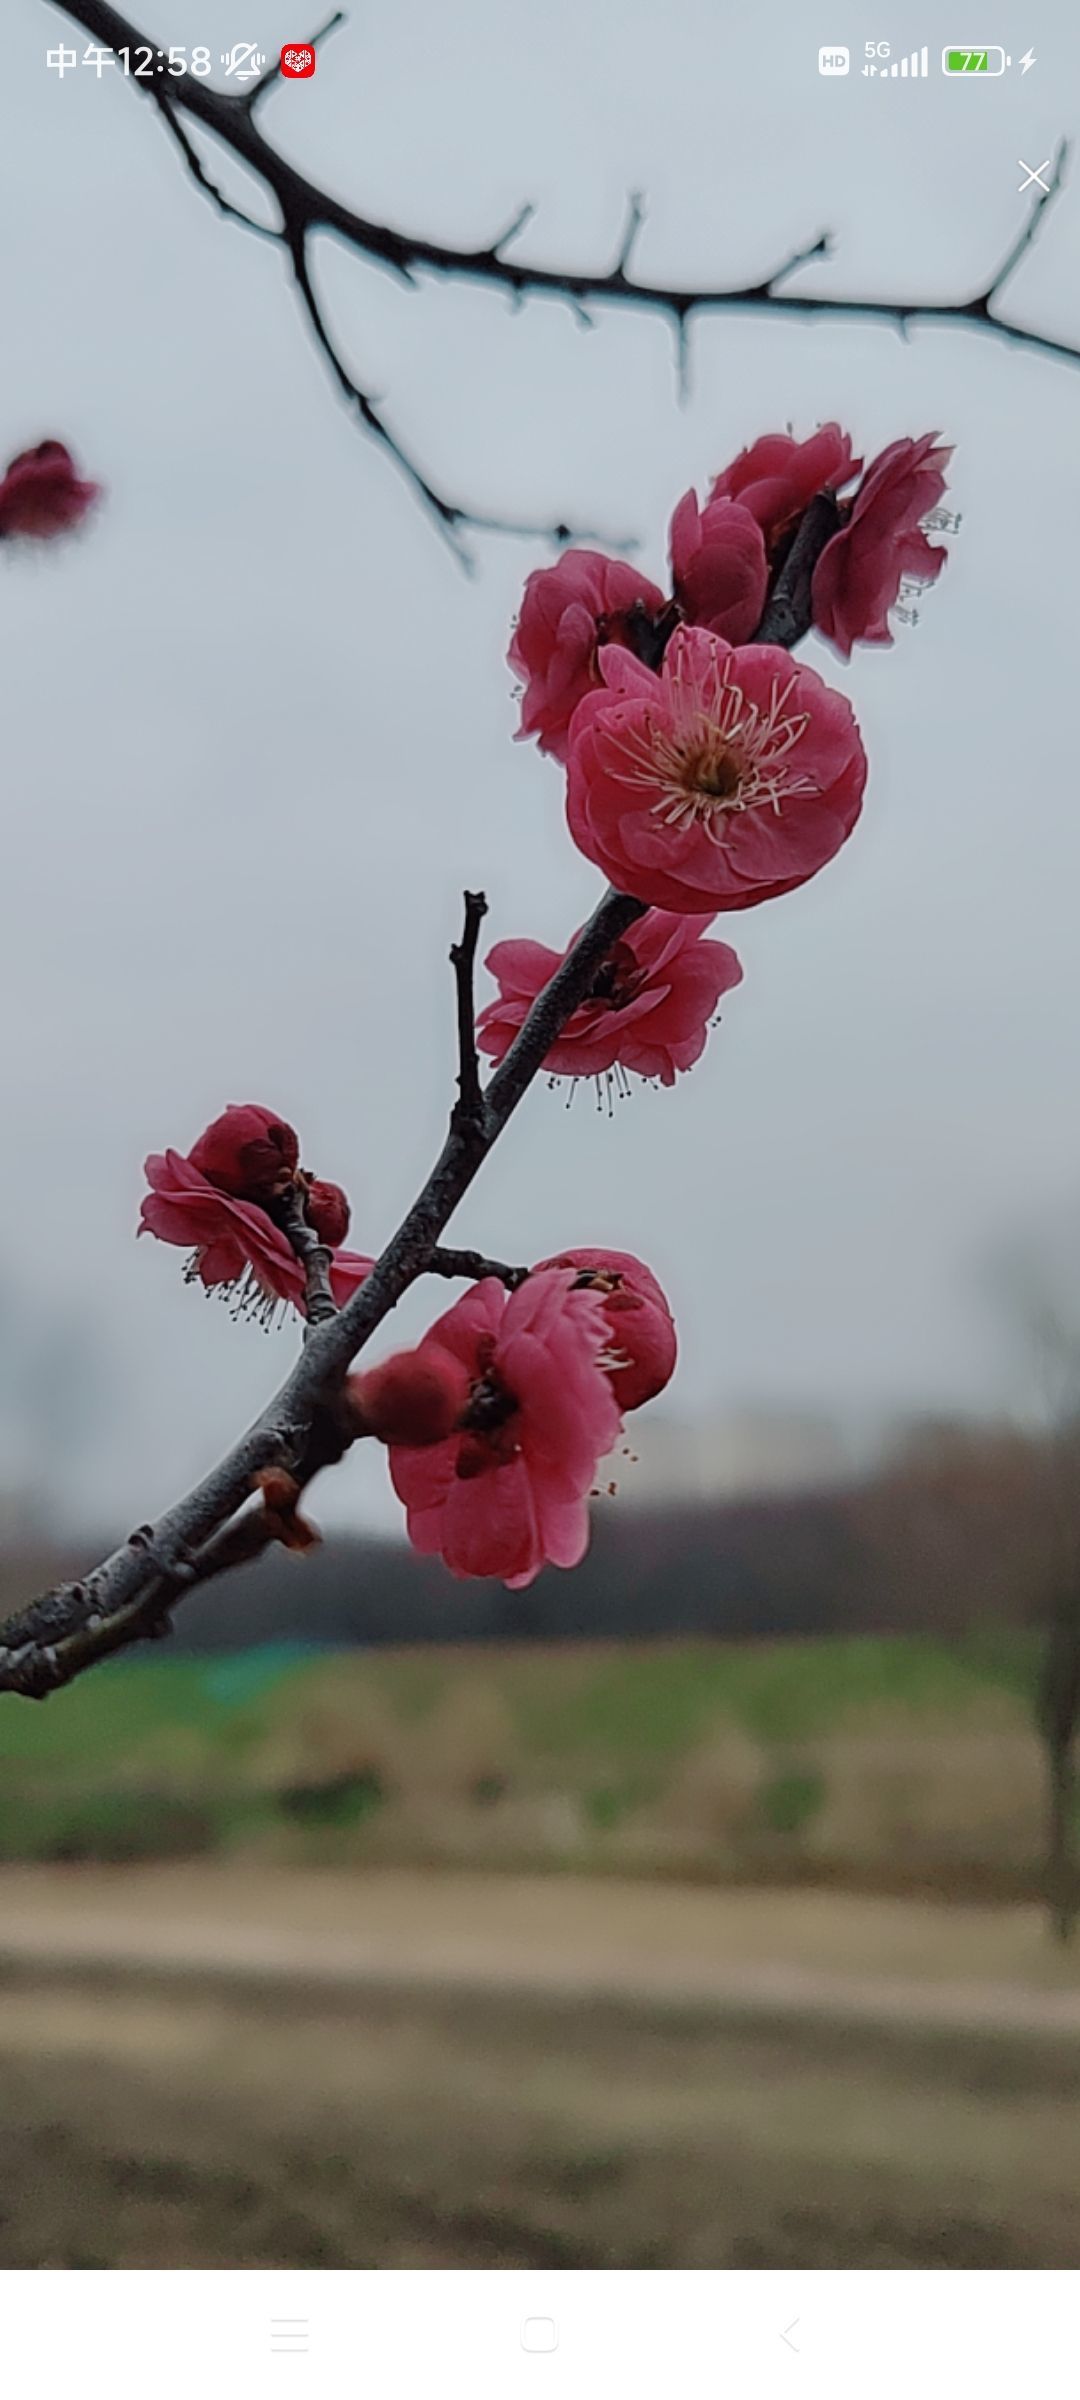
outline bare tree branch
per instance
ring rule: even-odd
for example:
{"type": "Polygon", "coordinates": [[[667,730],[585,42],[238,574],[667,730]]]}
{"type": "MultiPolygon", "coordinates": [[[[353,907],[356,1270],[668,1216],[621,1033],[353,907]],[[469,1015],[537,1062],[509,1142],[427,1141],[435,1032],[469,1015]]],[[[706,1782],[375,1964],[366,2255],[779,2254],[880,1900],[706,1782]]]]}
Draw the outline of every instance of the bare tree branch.
{"type": "MultiPolygon", "coordinates": [[[[641,197],[633,194],[613,266],[594,272],[542,267],[505,254],[534,212],[528,204],[492,242],[466,250],[369,219],[323,190],[288,162],[262,134],[255,107],[279,76],[273,67],[244,94],[227,94],[190,75],[174,78],[158,67],[138,84],[155,100],[197,185],[224,215],[284,247],[312,331],[343,396],[365,428],[389,452],[464,564],[470,558],[462,536],[469,530],[527,534],[556,541],[601,539],[561,522],[545,526],[520,524],[473,508],[439,490],[391,429],[374,399],[351,376],[326,326],[311,279],[307,244],[317,231],[334,232],[351,248],[410,287],[423,272],[487,285],[518,303],[533,295],[559,299],[587,326],[593,306],[622,304],[665,317],[674,332],[680,391],[686,387],[691,322],[708,312],[761,313],[804,321],[823,316],[885,325],[905,337],[916,327],[937,323],[966,325],[1061,362],[1080,364],[1080,345],[1016,325],[997,314],[997,304],[1039,232],[1064,183],[1070,146],[1060,141],[1048,190],[1036,193],[1017,237],[990,278],[965,297],[951,300],[890,299],[787,288],[797,272],[832,255],[827,232],[792,253],[758,280],[687,291],[637,278],[627,271],[644,214],[641,197]],[[261,226],[226,198],[206,171],[181,121],[182,115],[204,126],[258,177],[275,200],[281,221],[275,229],[261,226]]],[[[149,46],[110,0],[57,0],[67,16],[109,49],[149,46]]],[[[314,38],[317,43],[343,21],[339,10],[314,38]]]]}

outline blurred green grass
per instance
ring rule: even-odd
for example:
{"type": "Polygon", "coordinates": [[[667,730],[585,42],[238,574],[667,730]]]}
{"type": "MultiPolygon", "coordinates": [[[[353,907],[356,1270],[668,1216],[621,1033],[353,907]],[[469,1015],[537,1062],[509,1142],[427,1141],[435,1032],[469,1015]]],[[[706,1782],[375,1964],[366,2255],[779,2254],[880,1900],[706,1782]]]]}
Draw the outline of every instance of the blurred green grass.
{"type": "Polygon", "coordinates": [[[584,1645],[447,1648],[367,1652],[270,1647],[212,1660],[158,1657],[119,1661],[53,1696],[40,1709],[9,1701],[0,1715],[0,1775],[14,1767],[78,1778],[152,1758],[158,1736],[187,1733],[208,1763],[227,1764],[314,1700],[351,1691],[361,1679],[372,1701],[407,1728],[421,1729],[445,1703],[448,1691],[480,1683],[499,1697],[524,1755],[563,1763],[599,1754],[624,1771],[643,1761],[671,1762],[721,1717],[765,1744],[813,1739],[880,1715],[970,1721],[991,1697],[1028,1708],[1036,1667],[1034,1638],[1010,1631],[947,1643],[926,1637],[821,1638],[757,1644],[685,1642],[619,1648],[584,1645]]]}
{"type": "Polygon", "coordinates": [[[887,1886],[899,1871],[955,1879],[1030,1876],[1041,1841],[1041,1770],[1030,1713],[1038,1650],[1032,1637],[993,1631],[976,1638],[859,1637],[734,1644],[688,1640],[646,1645],[466,1646],[357,1652],[279,1645],[207,1660],[154,1654],[116,1662],[37,1707],[0,1705],[0,1860],[125,1861],[252,1849],[311,1860],[385,1859],[723,1875],[855,1876],[887,1886]]]}

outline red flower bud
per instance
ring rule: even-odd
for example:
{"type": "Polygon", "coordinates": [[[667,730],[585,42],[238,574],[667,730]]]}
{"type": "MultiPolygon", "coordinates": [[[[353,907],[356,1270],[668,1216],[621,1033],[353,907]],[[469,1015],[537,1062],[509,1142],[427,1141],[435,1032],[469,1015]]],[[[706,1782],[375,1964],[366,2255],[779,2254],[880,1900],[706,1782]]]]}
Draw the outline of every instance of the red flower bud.
{"type": "Polygon", "coordinates": [[[336,1184],[315,1178],[306,1180],[304,1205],[307,1221],[324,1246],[334,1250],[345,1240],[350,1224],[350,1206],[344,1191],[336,1184]]]}
{"type": "Polygon", "coordinates": [[[253,1105],[230,1105],[201,1135],[189,1153],[190,1163],[217,1189],[233,1197],[262,1205],[289,1186],[299,1163],[299,1140],[292,1128],[268,1109],[253,1105]]]}
{"type": "Polygon", "coordinates": [[[349,1376],[344,1387],[345,1406],[358,1432],[372,1435],[384,1442],[413,1447],[427,1447],[448,1439],[464,1414],[472,1384],[465,1364],[430,1341],[418,1349],[396,1354],[361,1375],[349,1376]]]}

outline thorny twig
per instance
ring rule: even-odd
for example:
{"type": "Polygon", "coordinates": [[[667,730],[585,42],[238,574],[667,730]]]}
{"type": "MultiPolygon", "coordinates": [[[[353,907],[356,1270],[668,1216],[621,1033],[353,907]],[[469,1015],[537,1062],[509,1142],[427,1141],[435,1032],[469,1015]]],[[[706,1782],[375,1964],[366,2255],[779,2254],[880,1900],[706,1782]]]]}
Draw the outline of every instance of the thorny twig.
{"type": "MultiPolygon", "coordinates": [[[[350,373],[326,324],[309,270],[309,243],[315,232],[328,231],[411,287],[424,272],[479,283],[520,301],[542,294],[568,305],[580,323],[591,325],[591,306],[619,304],[645,309],[666,319],[674,332],[680,383],[685,388],[690,324],[708,312],[763,313],[806,321],[815,316],[881,323],[905,337],[918,325],[965,324],[1060,361],[1080,364],[1080,343],[1057,339],[1002,319],[996,307],[1063,186],[1070,146],[1059,142],[1049,187],[1035,194],[1026,221],[990,278],[965,298],[953,300],[883,299],[788,287],[799,270],[831,257],[831,238],[824,232],[755,281],[687,291],[637,278],[628,271],[644,213],[641,197],[634,193],[613,265],[593,272],[536,266],[506,253],[534,212],[527,204],[493,241],[477,249],[463,249],[369,219],[321,189],[286,160],[263,134],[255,116],[257,104],[279,76],[273,67],[244,93],[224,93],[190,75],[174,78],[159,66],[141,82],[159,109],[197,185],[225,216],[285,248],[313,334],[344,397],[367,431],[385,447],[465,565],[470,563],[465,530],[526,534],[559,542],[591,538],[566,524],[525,525],[452,499],[431,480],[391,428],[380,406],[350,373]],[[265,227],[228,199],[206,170],[182,120],[200,123],[260,179],[277,204],[279,224],[265,227]]],[[[59,0],[68,16],[108,49],[153,47],[109,0],[59,0]]],[[[313,39],[318,42],[344,20],[339,10],[313,39]]]]}

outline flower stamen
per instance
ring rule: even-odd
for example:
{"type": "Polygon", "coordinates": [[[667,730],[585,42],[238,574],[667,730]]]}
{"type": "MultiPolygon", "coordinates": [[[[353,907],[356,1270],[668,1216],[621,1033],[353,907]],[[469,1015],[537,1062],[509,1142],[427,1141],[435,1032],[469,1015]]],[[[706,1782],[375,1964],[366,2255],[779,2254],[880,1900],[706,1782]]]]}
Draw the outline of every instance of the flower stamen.
{"type": "Polygon", "coordinates": [[[649,812],[680,832],[699,826],[713,843],[723,847],[728,837],[727,819],[763,806],[780,816],[784,800],[813,790],[813,779],[792,773],[788,763],[811,722],[809,710],[787,713],[796,677],[783,684],[774,677],[767,707],[762,708],[729,679],[729,661],[715,664],[704,683],[687,678],[680,658],[671,677],[672,707],[668,724],[659,724],[648,714],[643,725],[628,728],[613,736],[613,745],[626,761],[619,778],[632,787],[659,791],[649,812]]]}

